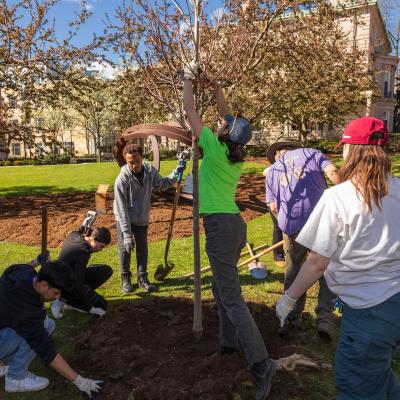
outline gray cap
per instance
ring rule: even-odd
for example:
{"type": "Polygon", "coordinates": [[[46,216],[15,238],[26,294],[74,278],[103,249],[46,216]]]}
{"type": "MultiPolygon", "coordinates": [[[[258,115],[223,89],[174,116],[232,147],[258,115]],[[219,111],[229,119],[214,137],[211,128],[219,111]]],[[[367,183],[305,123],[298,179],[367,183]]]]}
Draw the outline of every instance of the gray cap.
{"type": "Polygon", "coordinates": [[[240,117],[236,117],[236,118],[231,115],[227,114],[223,119],[228,122],[227,128],[229,133],[230,140],[235,143],[239,143],[240,144],[245,145],[251,140],[252,136],[252,128],[250,122],[246,118],[240,117]]]}

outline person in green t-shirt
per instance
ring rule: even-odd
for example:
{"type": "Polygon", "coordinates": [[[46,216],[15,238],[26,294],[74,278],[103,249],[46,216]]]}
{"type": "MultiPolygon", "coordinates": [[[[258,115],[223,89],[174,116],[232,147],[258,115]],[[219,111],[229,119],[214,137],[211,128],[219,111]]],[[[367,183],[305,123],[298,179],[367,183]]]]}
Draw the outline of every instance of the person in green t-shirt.
{"type": "Polygon", "coordinates": [[[267,398],[271,388],[272,379],[276,371],[276,363],[269,358],[264,342],[255,322],[241,294],[237,265],[241,250],[246,244],[246,225],[235,202],[236,189],[242,170],[245,153],[244,147],[252,137],[252,130],[249,121],[241,117],[232,117],[228,105],[221,89],[215,79],[202,74],[200,78],[214,87],[217,105],[223,120],[215,135],[203,122],[194,105],[192,80],[196,78],[195,73],[197,66],[184,69],[183,96],[184,107],[194,134],[199,139],[199,146],[203,152],[203,159],[200,171],[199,183],[200,203],[200,214],[203,218],[206,238],[206,250],[213,274],[212,283],[212,290],[218,309],[219,321],[219,349],[213,356],[220,356],[234,353],[240,344],[256,382],[256,400],[263,400],[267,398]]]}

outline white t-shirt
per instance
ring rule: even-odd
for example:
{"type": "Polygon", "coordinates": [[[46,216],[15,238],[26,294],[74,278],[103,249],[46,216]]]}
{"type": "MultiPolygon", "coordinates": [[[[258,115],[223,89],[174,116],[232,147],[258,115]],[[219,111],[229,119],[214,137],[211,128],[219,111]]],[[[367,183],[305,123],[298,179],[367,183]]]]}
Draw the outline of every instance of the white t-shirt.
{"type": "Polygon", "coordinates": [[[330,262],[324,274],[328,287],[342,299],[345,303],[354,308],[367,308],[381,303],[400,291],[400,179],[390,176],[389,181],[389,194],[382,199],[382,211],[373,202],[372,213],[357,195],[354,185],[349,181],[343,183],[326,190],[313,211],[308,220],[296,239],[297,242],[323,256],[330,258],[330,262]]]}

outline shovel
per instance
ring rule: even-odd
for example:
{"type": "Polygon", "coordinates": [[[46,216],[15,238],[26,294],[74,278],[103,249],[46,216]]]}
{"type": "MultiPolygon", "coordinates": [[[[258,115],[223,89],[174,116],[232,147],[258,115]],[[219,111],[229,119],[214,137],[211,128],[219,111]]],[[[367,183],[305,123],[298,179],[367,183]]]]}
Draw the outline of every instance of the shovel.
{"type": "Polygon", "coordinates": [[[166,246],[164,256],[164,264],[160,264],[157,268],[154,275],[154,280],[161,281],[167,277],[174,267],[174,263],[168,263],[168,255],[170,246],[171,238],[172,240],[173,227],[175,219],[176,211],[181,189],[181,184],[183,175],[183,171],[178,175],[173,207],[169,226],[166,246]]]}
{"type": "MultiPolygon", "coordinates": [[[[256,279],[261,280],[265,279],[267,276],[267,271],[265,267],[265,264],[258,261],[258,259],[256,259],[248,264],[248,268],[252,277],[256,279]]],[[[254,253],[252,248],[250,244],[248,242],[246,243],[250,256],[254,258],[254,253]]]]}

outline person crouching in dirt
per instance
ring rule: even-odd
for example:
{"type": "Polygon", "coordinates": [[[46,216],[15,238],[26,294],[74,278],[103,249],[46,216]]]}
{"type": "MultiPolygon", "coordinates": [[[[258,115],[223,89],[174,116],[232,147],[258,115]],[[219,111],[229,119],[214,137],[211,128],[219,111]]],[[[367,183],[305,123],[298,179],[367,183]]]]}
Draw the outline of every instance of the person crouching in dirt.
{"type": "Polygon", "coordinates": [[[400,400],[400,385],[393,369],[394,356],[400,345],[400,219],[400,180],[391,173],[391,162],[385,150],[388,139],[387,129],[383,121],[369,116],[350,121],[343,134],[342,139],[344,160],[339,172],[341,183],[325,191],[295,241],[312,250],[294,281],[277,303],[276,312],[282,325],[300,297],[317,281],[324,275],[328,286],[338,296],[344,304],[340,337],[337,348],[335,369],[338,400],[400,400]]]}
{"type": "Polygon", "coordinates": [[[107,265],[92,265],[88,267],[88,263],[92,253],[97,252],[102,250],[111,243],[111,233],[106,227],[99,227],[91,228],[85,234],[83,226],[80,230],[71,232],[66,238],[57,259],[69,267],[74,280],[73,290],[69,292],[63,292],[61,300],[56,300],[52,303],[51,308],[54,318],[58,319],[62,317],[65,308],[72,308],[81,312],[87,312],[93,315],[100,316],[105,315],[107,308],[107,301],[99,294],[95,290],[103,284],[112,276],[113,272],[112,268],[107,265]]]}
{"type": "Polygon", "coordinates": [[[231,116],[228,105],[221,89],[215,79],[202,75],[203,79],[214,87],[217,104],[223,121],[216,134],[204,124],[194,105],[192,81],[195,77],[193,68],[184,70],[183,93],[184,107],[194,134],[198,139],[204,156],[200,170],[199,186],[200,204],[200,214],[203,218],[206,238],[206,250],[212,270],[212,290],[218,309],[220,329],[219,333],[220,343],[216,356],[222,356],[236,352],[240,343],[256,383],[256,400],[265,400],[270,392],[272,378],[276,371],[275,362],[269,358],[263,339],[253,318],[241,294],[237,265],[241,250],[246,245],[246,225],[235,202],[236,188],[242,171],[245,154],[244,147],[252,137],[252,129],[249,121],[244,118],[231,116]]]}
{"type": "Polygon", "coordinates": [[[25,264],[18,264],[8,267],[0,278],[0,377],[5,376],[5,392],[26,392],[42,390],[48,386],[49,382],[47,378],[34,375],[28,369],[36,354],[45,363],[71,382],[84,394],[89,398],[101,389],[102,382],[84,378],[72,369],[61,355],[57,352],[51,336],[55,329],[55,322],[47,316],[44,307],[44,302],[52,301],[59,298],[62,292],[71,290],[73,284],[70,274],[70,269],[58,261],[44,263],[40,255],[35,261],[25,264]],[[34,269],[39,263],[43,265],[38,273],[34,269]]]}
{"type": "Polygon", "coordinates": [[[136,243],[137,277],[138,287],[150,292],[154,291],[158,288],[149,282],[147,273],[148,253],[148,228],[151,205],[151,197],[153,189],[162,191],[174,185],[179,171],[179,167],[172,172],[168,177],[163,178],[154,166],[143,160],[143,148],[137,144],[128,144],[123,151],[123,155],[127,164],[122,167],[114,186],[114,198],[113,209],[116,221],[119,254],[122,285],[122,291],[127,293],[132,291],[130,265],[132,252],[136,243]]]}

